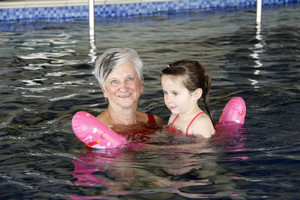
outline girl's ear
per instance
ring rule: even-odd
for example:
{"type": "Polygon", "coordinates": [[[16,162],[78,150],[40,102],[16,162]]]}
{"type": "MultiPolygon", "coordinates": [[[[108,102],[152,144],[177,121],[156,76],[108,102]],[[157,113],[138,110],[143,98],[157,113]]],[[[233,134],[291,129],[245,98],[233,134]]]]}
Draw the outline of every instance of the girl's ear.
{"type": "Polygon", "coordinates": [[[196,89],[193,93],[193,96],[197,99],[195,100],[199,100],[201,97],[203,93],[203,90],[200,88],[196,89]]]}
{"type": "Polygon", "coordinates": [[[104,86],[100,84],[100,88],[101,88],[104,95],[104,98],[107,98],[105,88],[104,86]]]}

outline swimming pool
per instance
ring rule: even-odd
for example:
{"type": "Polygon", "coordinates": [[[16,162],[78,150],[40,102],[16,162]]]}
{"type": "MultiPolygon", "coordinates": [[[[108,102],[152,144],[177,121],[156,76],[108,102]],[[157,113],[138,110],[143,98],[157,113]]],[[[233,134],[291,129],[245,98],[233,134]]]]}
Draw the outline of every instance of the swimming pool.
{"type": "Polygon", "coordinates": [[[1,136],[0,199],[101,199],[192,199],[197,198],[222,199],[299,199],[300,176],[299,172],[300,142],[298,117],[300,102],[299,89],[299,45],[300,41],[299,22],[299,4],[280,7],[270,7],[264,8],[261,27],[255,27],[255,9],[201,12],[197,10],[175,13],[163,13],[153,16],[103,20],[96,21],[95,42],[91,41],[88,32],[88,22],[84,20],[50,20],[11,22],[2,27],[0,34],[1,70],[0,68],[1,94],[0,132],[1,136]],[[95,79],[91,74],[93,61],[96,53],[100,53],[109,47],[125,46],[137,49],[145,65],[145,92],[140,99],[140,109],[160,116],[166,119],[170,113],[164,105],[158,74],[167,64],[181,58],[196,59],[204,64],[212,75],[213,83],[211,95],[211,107],[217,120],[226,102],[233,96],[243,96],[247,105],[246,125],[235,135],[220,141],[216,146],[210,148],[202,147],[190,149],[168,147],[161,149],[152,149],[136,152],[122,152],[116,151],[96,152],[86,149],[76,139],[71,128],[71,118],[76,111],[84,110],[96,115],[106,107],[102,94],[95,79]]]}

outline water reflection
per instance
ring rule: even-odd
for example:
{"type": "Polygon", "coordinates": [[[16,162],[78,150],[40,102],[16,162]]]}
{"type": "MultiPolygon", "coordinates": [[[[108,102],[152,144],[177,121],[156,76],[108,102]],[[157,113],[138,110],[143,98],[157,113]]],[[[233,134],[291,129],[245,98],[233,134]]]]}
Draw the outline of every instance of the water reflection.
{"type": "Polygon", "coordinates": [[[119,195],[138,194],[164,192],[168,192],[180,194],[187,197],[203,197],[214,196],[212,195],[183,193],[179,189],[183,187],[209,185],[213,183],[202,174],[203,178],[199,177],[195,180],[186,180],[184,177],[189,173],[203,167],[205,160],[204,156],[196,155],[186,152],[181,152],[165,151],[159,155],[165,159],[157,158],[157,152],[147,151],[140,152],[116,150],[103,152],[87,149],[86,152],[78,155],[78,159],[73,159],[74,171],[73,176],[77,178],[77,181],[71,185],[94,186],[103,186],[103,189],[99,189],[103,195],[119,195]]]}
{"type": "MultiPolygon", "coordinates": [[[[250,55],[254,60],[255,64],[253,67],[255,68],[254,75],[259,75],[261,71],[260,71],[259,67],[260,69],[263,65],[261,59],[261,54],[264,53],[264,43],[263,38],[261,34],[261,24],[259,21],[256,26],[256,33],[255,37],[258,42],[256,43],[252,49],[251,49],[253,53],[250,54],[250,55]]],[[[258,80],[253,79],[249,78],[249,79],[251,83],[254,87],[254,88],[258,89],[260,87],[258,84],[258,80]]]]}
{"type": "MultiPolygon", "coordinates": [[[[77,158],[72,161],[74,168],[73,176],[77,179],[71,186],[97,187],[99,196],[94,196],[82,197],[82,199],[91,198],[103,198],[107,196],[132,195],[153,194],[166,192],[170,194],[177,195],[187,198],[213,198],[222,196],[233,197],[241,197],[242,193],[238,190],[232,180],[238,180],[240,177],[224,176],[220,179],[219,171],[225,171],[217,163],[219,150],[215,147],[224,147],[230,151],[242,151],[246,140],[243,136],[244,130],[242,126],[218,124],[218,135],[214,138],[213,143],[200,142],[187,144],[167,145],[148,145],[141,149],[112,149],[108,150],[92,149],[85,147],[84,152],[78,154],[77,158]],[[214,193],[207,193],[208,188],[223,187],[223,183],[227,187],[218,189],[225,192],[214,193]]],[[[234,161],[242,158],[233,157],[227,161],[234,161]]],[[[72,199],[81,198],[73,195],[72,199]]]]}
{"type": "Polygon", "coordinates": [[[94,63],[97,57],[96,48],[96,44],[95,37],[94,33],[91,33],[90,31],[90,42],[89,40],[90,46],[90,50],[88,56],[92,59],[88,62],[90,63],[94,63]]]}
{"type": "Polygon", "coordinates": [[[221,123],[217,123],[215,127],[217,131],[216,132],[212,141],[214,145],[218,146],[222,146],[224,147],[224,151],[229,152],[241,152],[246,150],[244,148],[247,138],[245,134],[245,129],[243,125],[232,122],[228,122],[224,123],[225,122],[221,123]]]}

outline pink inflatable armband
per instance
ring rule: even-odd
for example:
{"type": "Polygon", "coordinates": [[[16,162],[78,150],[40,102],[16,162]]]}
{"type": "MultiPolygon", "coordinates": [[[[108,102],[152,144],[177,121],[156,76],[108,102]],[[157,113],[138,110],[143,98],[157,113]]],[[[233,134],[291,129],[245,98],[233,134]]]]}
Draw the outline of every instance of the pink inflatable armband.
{"type": "Polygon", "coordinates": [[[221,117],[220,115],[219,123],[226,122],[234,122],[242,124],[244,124],[246,112],[246,106],[244,100],[240,97],[234,97],[228,102],[223,110],[221,117]]]}
{"type": "Polygon", "coordinates": [[[72,127],[75,134],[80,140],[88,146],[92,148],[97,148],[104,149],[115,148],[121,146],[128,144],[127,143],[126,139],[116,133],[92,115],[88,113],[83,111],[79,111],[73,116],[72,123],[72,127]]]}
{"type": "MultiPolygon", "coordinates": [[[[72,127],[75,134],[80,140],[88,146],[92,148],[103,149],[110,149],[115,148],[126,145],[131,148],[136,149],[143,148],[143,144],[128,144],[127,140],[109,128],[104,124],[92,115],[88,113],[83,111],[79,111],[73,116],[72,123],[72,127]]],[[[234,97],[228,102],[223,110],[221,117],[220,115],[219,123],[223,124],[227,122],[234,122],[240,124],[244,124],[245,120],[246,110],[246,106],[244,100],[240,97],[234,97]]],[[[234,125],[232,129],[235,129],[234,125]]]]}

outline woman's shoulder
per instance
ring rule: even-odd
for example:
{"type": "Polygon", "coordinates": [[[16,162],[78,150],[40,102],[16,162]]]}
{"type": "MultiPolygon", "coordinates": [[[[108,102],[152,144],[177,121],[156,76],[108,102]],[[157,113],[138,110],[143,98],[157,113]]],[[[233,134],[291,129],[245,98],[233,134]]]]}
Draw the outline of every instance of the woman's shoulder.
{"type": "Polygon", "coordinates": [[[107,112],[107,110],[105,110],[105,111],[99,114],[96,118],[106,125],[109,125],[110,124],[109,120],[109,116],[107,112]]]}
{"type": "Polygon", "coordinates": [[[164,124],[164,119],[163,119],[157,115],[149,113],[146,113],[141,111],[137,111],[137,115],[140,122],[142,122],[146,124],[149,123],[149,119],[152,123],[153,117],[154,119],[154,123],[155,123],[159,126],[165,125],[164,124]]]}
{"type": "Polygon", "coordinates": [[[147,113],[137,110],[136,112],[137,120],[141,123],[147,123],[148,121],[148,117],[147,113]]]}
{"type": "Polygon", "coordinates": [[[154,117],[157,125],[160,126],[166,125],[165,124],[165,120],[162,118],[158,116],[153,114],[154,117]]]}

